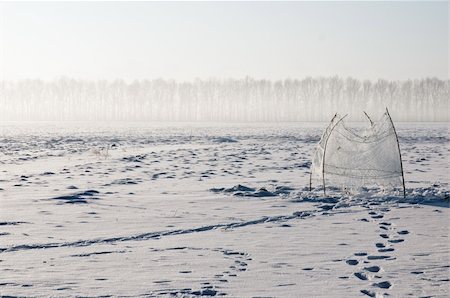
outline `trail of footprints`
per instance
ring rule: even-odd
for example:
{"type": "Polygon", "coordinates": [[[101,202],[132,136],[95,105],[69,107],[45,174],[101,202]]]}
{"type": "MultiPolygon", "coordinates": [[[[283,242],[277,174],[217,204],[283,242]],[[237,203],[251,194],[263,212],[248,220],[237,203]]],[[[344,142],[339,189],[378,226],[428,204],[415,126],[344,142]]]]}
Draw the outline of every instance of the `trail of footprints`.
{"type": "MultiPolygon", "coordinates": [[[[172,297],[183,297],[187,296],[191,297],[218,296],[226,296],[227,294],[222,290],[221,283],[228,283],[229,279],[236,278],[239,273],[247,270],[248,262],[253,260],[248,253],[222,248],[215,248],[211,249],[207,248],[181,247],[167,248],[166,250],[178,250],[176,251],[184,250],[197,251],[208,250],[220,253],[222,254],[224,258],[229,260],[233,263],[228,268],[219,274],[215,274],[211,280],[201,282],[200,289],[187,288],[181,289],[174,289],[170,287],[167,289],[159,290],[148,295],[151,297],[169,296],[172,297]]],[[[154,283],[162,284],[171,282],[168,280],[163,280],[161,281],[155,281],[154,283]]],[[[193,271],[180,271],[181,274],[188,274],[193,271]]]]}
{"type": "MultiPolygon", "coordinates": [[[[376,249],[379,254],[370,255],[365,252],[358,252],[354,253],[354,257],[347,259],[346,263],[351,266],[357,266],[358,270],[353,274],[355,278],[362,282],[364,282],[370,286],[368,289],[362,289],[360,292],[365,295],[371,297],[376,297],[380,294],[379,291],[384,291],[383,295],[389,296],[388,290],[394,285],[390,281],[383,278],[383,271],[382,263],[388,261],[392,261],[396,259],[393,255],[395,250],[395,246],[404,241],[403,235],[404,236],[410,233],[406,230],[400,230],[396,228],[394,224],[383,220],[385,214],[391,210],[388,208],[382,208],[375,211],[371,208],[368,214],[377,225],[380,231],[379,235],[380,239],[374,245],[374,249],[376,249]]],[[[370,220],[364,219],[362,221],[368,222],[370,220]]]]}

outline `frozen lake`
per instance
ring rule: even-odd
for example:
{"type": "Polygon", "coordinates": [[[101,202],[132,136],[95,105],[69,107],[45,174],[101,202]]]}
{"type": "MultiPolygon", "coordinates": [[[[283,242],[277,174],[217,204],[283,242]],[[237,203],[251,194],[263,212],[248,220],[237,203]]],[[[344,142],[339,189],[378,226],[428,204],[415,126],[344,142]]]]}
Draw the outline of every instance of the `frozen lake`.
{"type": "Polygon", "coordinates": [[[310,159],[326,123],[254,124],[250,125],[173,123],[163,125],[125,122],[112,125],[101,123],[1,123],[0,129],[0,295],[44,297],[101,296],[170,296],[180,297],[211,296],[246,297],[380,297],[387,295],[398,297],[446,297],[450,294],[449,187],[449,155],[448,123],[397,123],[403,158],[407,191],[406,200],[397,192],[369,189],[360,194],[331,193],[324,198],[320,187],[308,192],[310,159]]]}

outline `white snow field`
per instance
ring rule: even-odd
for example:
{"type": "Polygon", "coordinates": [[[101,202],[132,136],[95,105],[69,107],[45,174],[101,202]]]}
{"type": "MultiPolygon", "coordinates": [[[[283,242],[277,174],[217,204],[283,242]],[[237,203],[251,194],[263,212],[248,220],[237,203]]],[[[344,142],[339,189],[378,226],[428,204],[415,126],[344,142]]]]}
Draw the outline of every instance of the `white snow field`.
{"type": "Polygon", "coordinates": [[[448,297],[450,293],[449,190],[449,150],[448,123],[429,124],[419,123],[397,124],[404,165],[407,193],[405,200],[400,190],[390,191],[368,187],[356,193],[346,193],[330,188],[325,198],[318,182],[312,192],[308,192],[310,159],[326,123],[308,123],[241,125],[235,124],[218,125],[121,123],[113,125],[65,123],[2,123],[0,130],[0,295],[35,297],[194,297],[201,296],[258,297],[448,297]]]}

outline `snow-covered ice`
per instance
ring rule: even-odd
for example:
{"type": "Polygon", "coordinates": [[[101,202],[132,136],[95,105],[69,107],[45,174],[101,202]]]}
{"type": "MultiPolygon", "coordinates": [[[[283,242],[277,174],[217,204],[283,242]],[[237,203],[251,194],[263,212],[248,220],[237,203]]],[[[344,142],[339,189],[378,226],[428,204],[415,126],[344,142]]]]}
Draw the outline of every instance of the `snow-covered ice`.
{"type": "Polygon", "coordinates": [[[402,198],[402,192],[368,188],[358,193],[345,193],[333,188],[325,198],[320,187],[308,192],[310,162],[314,148],[326,123],[256,124],[163,124],[123,123],[115,125],[70,123],[1,123],[0,128],[0,295],[44,297],[91,296],[146,296],[311,297],[381,297],[386,294],[395,297],[448,297],[450,292],[449,191],[449,153],[448,124],[413,123],[397,124],[405,172],[407,199],[402,198]]]}

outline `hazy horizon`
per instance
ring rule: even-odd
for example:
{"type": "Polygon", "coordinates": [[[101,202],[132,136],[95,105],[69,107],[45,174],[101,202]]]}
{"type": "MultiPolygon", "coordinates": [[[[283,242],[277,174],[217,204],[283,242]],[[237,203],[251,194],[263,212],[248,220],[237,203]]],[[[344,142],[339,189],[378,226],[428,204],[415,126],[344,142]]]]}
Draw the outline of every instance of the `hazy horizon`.
{"type": "Polygon", "coordinates": [[[177,79],[170,77],[157,77],[151,78],[147,77],[137,78],[123,78],[119,77],[111,78],[85,78],[65,75],[61,75],[50,78],[43,78],[33,77],[10,79],[0,79],[0,82],[9,83],[17,83],[29,81],[38,81],[46,83],[50,83],[62,80],[70,80],[90,82],[111,82],[122,81],[128,84],[132,84],[133,82],[154,81],[159,80],[166,81],[170,81],[178,83],[193,83],[196,81],[216,81],[239,80],[249,79],[258,81],[281,82],[288,80],[299,81],[307,79],[316,79],[321,78],[326,79],[330,78],[349,79],[353,79],[362,82],[366,81],[374,84],[379,81],[397,82],[418,81],[420,80],[435,79],[442,81],[450,81],[450,78],[441,78],[434,76],[427,76],[404,79],[394,79],[392,80],[382,77],[371,79],[360,78],[353,76],[336,75],[331,74],[329,75],[319,75],[315,76],[311,75],[307,75],[300,77],[281,77],[276,79],[258,78],[250,75],[235,77],[219,77],[215,76],[199,77],[188,79],[177,79]]]}
{"type": "Polygon", "coordinates": [[[243,122],[274,121],[326,121],[336,112],[355,114],[356,119],[363,119],[362,111],[377,115],[388,107],[396,121],[448,121],[448,101],[450,86],[448,75],[448,2],[330,2],[310,1],[306,2],[35,2],[0,2],[0,119],[27,120],[230,121],[243,122]]]}
{"type": "Polygon", "coordinates": [[[388,107],[396,121],[448,121],[448,99],[450,88],[450,80],[429,79],[397,81],[378,80],[374,82],[336,77],[311,77],[300,80],[293,79],[279,80],[259,80],[251,78],[220,80],[214,79],[185,82],[158,79],[127,82],[120,80],[111,81],[91,80],[78,80],[67,78],[52,81],[28,80],[16,82],[0,82],[0,119],[43,120],[106,120],[151,121],[252,122],[267,121],[274,122],[297,121],[327,121],[337,112],[350,115],[349,119],[365,119],[361,111],[366,111],[377,119],[388,107]]]}

